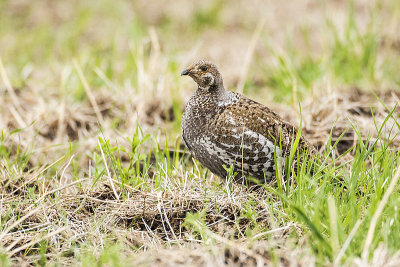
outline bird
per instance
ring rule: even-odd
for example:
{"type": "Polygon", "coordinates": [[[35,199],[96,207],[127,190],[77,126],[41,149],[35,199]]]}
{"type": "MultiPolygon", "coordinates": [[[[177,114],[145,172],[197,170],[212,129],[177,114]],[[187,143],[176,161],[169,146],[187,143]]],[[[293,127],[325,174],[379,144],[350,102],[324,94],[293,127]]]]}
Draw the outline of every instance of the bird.
{"type": "MultiPolygon", "coordinates": [[[[297,128],[287,122],[266,106],[235,92],[225,89],[222,77],[216,65],[208,61],[199,60],[182,71],[181,76],[190,76],[197,84],[197,88],[189,100],[182,115],[181,126],[181,135],[185,145],[192,155],[196,159],[213,173],[227,179],[229,167],[233,167],[233,172],[236,179],[247,177],[252,177],[261,182],[271,182],[276,176],[276,166],[284,167],[284,159],[289,156],[292,144],[298,132],[297,128]]],[[[316,153],[316,149],[305,137],[301,136],[298,143],[297,150],[302,154],[312,155],[316,153]]]]}

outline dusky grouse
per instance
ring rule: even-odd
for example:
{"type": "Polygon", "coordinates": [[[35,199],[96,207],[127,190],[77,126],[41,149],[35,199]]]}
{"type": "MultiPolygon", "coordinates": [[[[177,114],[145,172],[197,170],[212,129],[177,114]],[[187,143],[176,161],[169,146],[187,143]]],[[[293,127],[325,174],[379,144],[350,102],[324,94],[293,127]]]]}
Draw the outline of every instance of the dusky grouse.
{"type": "MultiPolygon", "coordinates": [[[[262,181],[271,181],[275,176],[275,157],[278,163],[284,163],[282,159],[290,154],[291,145],[297,133],[297,129],[281,118],[267,107],[235,92],[225,90],[222,78],[216,66],[209,62],[201,60],[191,65],[180,74],[188,75],[197,83],[198,87],[186,106],[182,119],[181,134],[185,144],[195,158],[212,172],[221,177],[227,177],[227,172],[223,165],[229,167],[233,165],[236,173],[241,177],[250,176],[262,181]]],[[[305,138],[301,137],[297,149],[302,153],[306,151],[310,154],[315,154],[315,149],[305,138]]]]}

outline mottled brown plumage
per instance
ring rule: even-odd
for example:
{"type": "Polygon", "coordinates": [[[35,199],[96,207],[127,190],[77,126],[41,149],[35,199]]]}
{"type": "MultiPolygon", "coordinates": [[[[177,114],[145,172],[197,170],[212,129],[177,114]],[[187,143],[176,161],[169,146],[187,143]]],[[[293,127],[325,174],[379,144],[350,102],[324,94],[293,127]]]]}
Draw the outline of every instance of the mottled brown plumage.
{"type": "MultiPolygon", "coordinates": [[[[283,164],[282,159],[289,155],[291,146],[297,133],[296,128],[285,121],[267,107],[235,92],[225,90],[222,78],[216,66],[208,61],[198,61],[183,71],[181,75],[189,75],[198,84],[198,88],[188,102],[182,118],[181,132],[184,142],[195,158],[214,173],[224,178],[227,174],[223,165],[228,167],[234,164],[235,170],[239,176],[250,176],[263,181],[270,181],[275,175],[275,158],[278,164],[283,164]]],[[[315,148],[302,136],[297,149],[302,153],[306,152],[311,154],[315,153],[315,148]]]]}

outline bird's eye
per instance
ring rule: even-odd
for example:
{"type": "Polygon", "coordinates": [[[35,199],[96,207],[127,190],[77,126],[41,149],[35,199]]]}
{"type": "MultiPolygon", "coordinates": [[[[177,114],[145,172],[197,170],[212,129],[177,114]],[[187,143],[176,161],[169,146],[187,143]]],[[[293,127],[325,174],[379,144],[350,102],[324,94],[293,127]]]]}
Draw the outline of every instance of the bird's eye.
{"type": "Polygon", "coordinates": [[[209,68],[205,65],[202,65],[200,68],[201,71],[207,71],[208,69],[209,68]]]}

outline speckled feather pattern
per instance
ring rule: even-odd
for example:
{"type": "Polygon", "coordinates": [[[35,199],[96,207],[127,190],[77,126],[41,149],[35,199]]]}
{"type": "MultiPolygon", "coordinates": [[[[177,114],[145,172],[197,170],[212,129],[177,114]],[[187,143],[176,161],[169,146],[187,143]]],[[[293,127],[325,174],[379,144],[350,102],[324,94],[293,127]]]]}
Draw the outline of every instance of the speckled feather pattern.
{"type": "MultiPolygon", "coordinates": [[[[282,158],[289,155],[291,144],[295,137],[297,132],[296,128],[286,122],[267,107],[235,92],[227,91],[223,88],[222,80],[218,71],[212,63],[201,61],[194,65],[201,66],[208,63],[208,70],[213,72],[215,83],[207,87],[197,89],[190,99],[183,114],[181,132],[184,142],[195,158],[216,175],[223,177],[227,176],[223,165],[229,166],[234,165],[236,173],[241,176],[250,176],[263,181],[270,181],[275,175],[275,157],[278,162],[283,164],[282,158]]],[[[308,151],[313,154],[314,149],[305,138],[301,137],[298,148],[300,152],[308,151]]],[[[195,81],[200,77],[192,77],[195,81]]],[[[190,69],[194,69],[193,64],[190,69]]]]}

